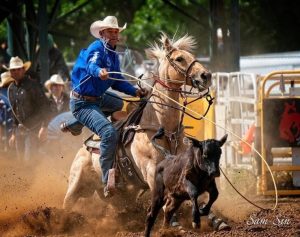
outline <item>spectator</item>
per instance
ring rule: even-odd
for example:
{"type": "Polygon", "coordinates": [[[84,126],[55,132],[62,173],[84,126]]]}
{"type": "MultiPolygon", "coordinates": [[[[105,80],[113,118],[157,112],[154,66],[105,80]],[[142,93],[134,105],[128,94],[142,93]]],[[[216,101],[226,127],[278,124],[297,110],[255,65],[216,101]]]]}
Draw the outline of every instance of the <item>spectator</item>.
{"type": "MultiPolygon", "coordinates": [[[[51,76],[55,74],[59,74],[63,79],[65,81],[70,81],[70,78],[69,71],[63,56],[61,52],[55,44],[53,40],[53,39],[52,35],[48,34],[48,54],[49,72],[49,76],[51,76]]],[[[40,68],[40,64],[38,63],[37,67],[37,71],[39,74],[40,68]]],[[[37,52],[38,58],[38,62],[39,62],[39,50],[39,48],[37,52]]]]}
{"type": "Polygon", "coordinates": [[[65,84],[63,80],[59,74],[53,74],[50,79],[46,81],[44,85],[48,92],[46,95],[48,98],[50,102],[50,107],[53,117],[63,112],[69,111],[69,97],[65,92],[64,94],[65,84]]]}
{"type": "Polygon", "coordinates": [[[14,81],[9,72],[5,72],[1,74],[0,93],[0,127],[1,135],[0,137],[2,142],[1,143],[1,150],[6,151],[8,150],[8,140],[12,133],[13,125],[13,116],[7,96],[7,89],[10,84],[14,81]]]}
{"type": "Polygon", "coordinates": [[[25,74],[25,73],[29,68],[31,64],[30,62],[23,63],[23,61],[18,57],[12,57],[10,61],[8,70],[9,70],[14,80],[10,85],[8,89],[8,98],[14,115],[15,125],[13,132],[9,140],[9,145],[11,146],[16,145],[17,153],[18,157],[27,161],[38,151],[38,141],[45,141],[47,137],[47,132],[49,103],[40,85],[37,81],[25,74]]]}

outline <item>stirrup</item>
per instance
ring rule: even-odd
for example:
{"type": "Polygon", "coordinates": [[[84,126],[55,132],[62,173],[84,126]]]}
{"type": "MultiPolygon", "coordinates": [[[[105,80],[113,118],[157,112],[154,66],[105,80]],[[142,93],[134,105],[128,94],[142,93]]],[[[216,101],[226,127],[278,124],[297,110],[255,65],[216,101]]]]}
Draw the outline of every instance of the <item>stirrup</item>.
{"type": "Polygon", "coordinates": [[[78,131],[74,131],[69,128],[66,122],[62,122],[64,123],[61,123],[60,128],[61,131],[65,133],[70,132],[73,136],[77,136],[81,134],[82,132],[82,130],[78,131]]]}

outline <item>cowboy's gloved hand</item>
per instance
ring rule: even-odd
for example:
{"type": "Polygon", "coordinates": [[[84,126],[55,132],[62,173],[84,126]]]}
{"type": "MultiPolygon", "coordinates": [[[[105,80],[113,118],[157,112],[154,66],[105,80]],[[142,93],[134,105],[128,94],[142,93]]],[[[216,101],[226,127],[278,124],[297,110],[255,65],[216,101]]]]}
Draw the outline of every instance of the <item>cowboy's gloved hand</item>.
{"type": "Polygon", "coordinates": [[[99,73],[99,78],[100,76],[101,80],[107,80],[108,78],[108,73],[106,69],[107,68],[102,68],[99,73]]]}
{"type": "Polygon", "coordinates": [[[136,96],[141,97],[145,97],[148,93],[148,91],[144,89],[137,89],[136,92],[136,96]]]}

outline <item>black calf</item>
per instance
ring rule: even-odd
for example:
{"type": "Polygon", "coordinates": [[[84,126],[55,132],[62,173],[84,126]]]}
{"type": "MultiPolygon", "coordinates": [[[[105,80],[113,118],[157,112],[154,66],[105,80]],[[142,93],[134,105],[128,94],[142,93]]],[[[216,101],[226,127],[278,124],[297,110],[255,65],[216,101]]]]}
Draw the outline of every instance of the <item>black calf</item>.
{"type": "Polygon", "coordinates": [[[164,226],[168,225],[172,216],[184,200],[191,200],[193,205],[192,210],[193,221],[192,222],[194,228],[200,228],[200,216],[208,215],[209,212],[212,205],[218,196],[218,192],[215,181],[215,177],[220,177],[219,160],[222,152],[220,147],[226,142],[227,134],[220,140],[211,139],[203,141],[199,141],[194,139],[189,139],[189,146],[186,151],[178,155],[170,155],[166,150],[155,143],[155,138],[159,138],[163,134],[163,130],[160,130],[152,139],[153,145],[160,150],[166,155],[166,159],[159,163],[156,169],[154,189],[152,195],[152,203],[147,216],[146,223],[145,236],[149,237],[152,228],[159,212],[161,208],[165,205],[164,220],[164,226]],[[209,200],[205,207],[200,210],[197,201],[198,196],[206,191],[209,193],[209,200]]]}

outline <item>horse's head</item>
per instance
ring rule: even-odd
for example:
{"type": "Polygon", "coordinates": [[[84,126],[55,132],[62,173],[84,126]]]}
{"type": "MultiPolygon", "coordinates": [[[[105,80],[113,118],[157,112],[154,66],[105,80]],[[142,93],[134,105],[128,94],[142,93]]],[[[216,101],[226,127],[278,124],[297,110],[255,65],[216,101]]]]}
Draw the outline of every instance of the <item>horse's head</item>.
{"type": "Polygon", "coordinates": [[[165,34],[162,34],[161,40],[162,46],[161,48],[156,44],[149,50],[147,52],[148,57],[152,59],[157,59],[159,63],[159,79],[165,82],[170,88],[175,88],[179,87],[184,84],[192,86],[196,88],[200,91],[206,90],[211,84],[211,74],[195,57],[191,52],[191,51],[195,46],[196,43],[193,37],[187,35],[174,42],[168,38],[165,34]]]}

